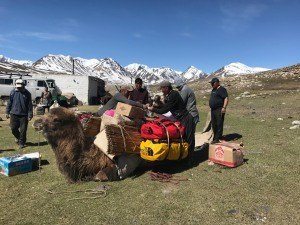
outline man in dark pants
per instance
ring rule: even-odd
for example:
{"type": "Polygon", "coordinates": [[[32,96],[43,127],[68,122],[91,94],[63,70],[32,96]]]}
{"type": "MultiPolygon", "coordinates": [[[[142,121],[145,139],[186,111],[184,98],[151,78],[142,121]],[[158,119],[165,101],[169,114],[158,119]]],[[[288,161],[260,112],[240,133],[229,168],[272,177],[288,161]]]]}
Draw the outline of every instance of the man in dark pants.
{"type": "Polygon", "coordinates": [[[10,125],[12,132],[12,133],[15,137],[20,149],[25,147],[28,122],[32,119],[33,115],[33,108],[32,103],[31,94],[27,89],[26,91],[25,86],[23,80],[19,79],[15,82],[16,89],[12,90],[12,92],[11,90],[9,103],[7,104],[6,111],[6,118],[10,118],[10,125]]]}
{"type": "Polygon", "coordinates": [[[226,111],[226,108],[228,104],[228,95],[227,91],[224,87],[220,86],[220,82],[218,78],[213,78],[210,82],[213,89],[212,90],[209,102],[209,105],[211,109],[211,118],[212,128],[214,133],[214,137],[212,142],[210,143],[218,143],[220,140],[223,134],[223,129],[224,119],[226,111]]]}
{"type": "Polygon", "coordinates": [[[191,166],[193,162],[193,156],[195,145],[195,131],[194,120],[191,114],[187,110],[182,98],[178,92],[172,89],[171,83],[168,81],[164,81],[160,83],[160,86],[165,98],[165,104],[163,105],[159,108],[155,108],[152,106],[147,108],[149,109],[149,110],[159,114],[164,114],[170,111],[174,117],[182,123],[185,128],[184,137],[184,139],[188,142],[189,146],[188,153],[188,157],[186,161],[188,166],[191,166]]]}

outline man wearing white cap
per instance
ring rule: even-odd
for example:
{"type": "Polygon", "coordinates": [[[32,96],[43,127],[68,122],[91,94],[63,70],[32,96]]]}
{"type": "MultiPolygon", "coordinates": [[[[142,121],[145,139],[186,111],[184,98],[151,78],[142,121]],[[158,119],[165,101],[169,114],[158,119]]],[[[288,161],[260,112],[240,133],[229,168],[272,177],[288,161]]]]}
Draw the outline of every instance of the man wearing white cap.
{"type": "Polygon", "coordinates": [[[32,118],[33,116],[33,111],[32,100],[31,95],[29,91],[25,89],[25,85],[22,79],[18,79],[15,83],[15,89],[11,91],[9,103],[7,104],[6,111],[6,118],[10,118],[10,125],[12,132],[16,139],[16,141],[19,145],[20,149],[25,147],[26,139],[26,135],[28,123],[32,118]]]}

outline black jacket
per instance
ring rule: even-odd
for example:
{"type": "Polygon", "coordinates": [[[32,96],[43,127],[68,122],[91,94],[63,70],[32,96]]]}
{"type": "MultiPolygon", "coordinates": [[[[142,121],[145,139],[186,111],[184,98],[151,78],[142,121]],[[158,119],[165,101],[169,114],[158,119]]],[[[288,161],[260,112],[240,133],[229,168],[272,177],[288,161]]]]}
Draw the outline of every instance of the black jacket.
{"type": "Polygon", "coordinates": [[[184,117],[188,115],[188,112],[183,101],[181,96],[180,95],[177,91],[171,90],[169,94],[165,97],[165,104],[160,108],[155,108],[154,107],[153,112],[160,114],[163,114],[168,112],[170,111],[174,117],[178,120],[180,120],[184,118],[184,117]]]}

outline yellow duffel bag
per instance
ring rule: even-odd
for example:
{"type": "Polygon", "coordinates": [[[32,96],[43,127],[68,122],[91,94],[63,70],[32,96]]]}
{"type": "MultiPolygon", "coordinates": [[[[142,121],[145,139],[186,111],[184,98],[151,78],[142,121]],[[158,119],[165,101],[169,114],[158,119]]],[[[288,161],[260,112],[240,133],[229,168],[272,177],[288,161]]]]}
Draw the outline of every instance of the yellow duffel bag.
{"type": "Polygon", "coordinates": [[[169,143],[158,142],[154,142],[151,140],[145,140],[147,141],[142,141],[140,145],[140,154],[141,158],[142,158],[149,161],[153,161],[172,160],[178,160],[186,158],[188,154],[188,143],[186,142],[174,142],[167,144],[169,143]]]}

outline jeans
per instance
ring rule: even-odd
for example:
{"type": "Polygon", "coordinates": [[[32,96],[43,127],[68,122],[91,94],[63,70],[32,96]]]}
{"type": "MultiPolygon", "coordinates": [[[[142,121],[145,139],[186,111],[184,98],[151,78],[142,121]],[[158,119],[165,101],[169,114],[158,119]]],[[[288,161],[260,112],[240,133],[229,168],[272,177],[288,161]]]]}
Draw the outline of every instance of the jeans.
{"type": "Polygon", "coordinates": [[[26,115],[17,115],[11,114],[10,117],[10,125],[12,132],[12,133],[18,141],[19,145],[24,145],[26,142],[26,136],[28,124],[28,116],[26,115]]]}

